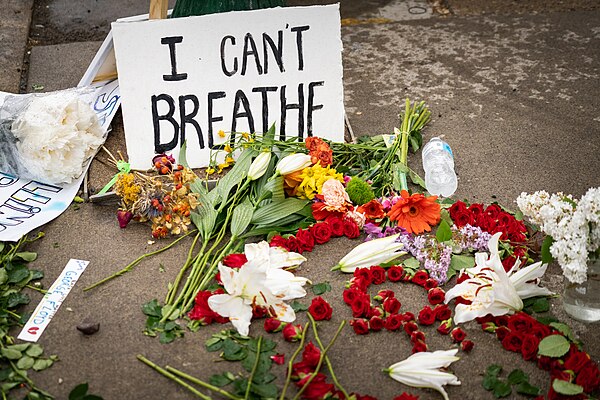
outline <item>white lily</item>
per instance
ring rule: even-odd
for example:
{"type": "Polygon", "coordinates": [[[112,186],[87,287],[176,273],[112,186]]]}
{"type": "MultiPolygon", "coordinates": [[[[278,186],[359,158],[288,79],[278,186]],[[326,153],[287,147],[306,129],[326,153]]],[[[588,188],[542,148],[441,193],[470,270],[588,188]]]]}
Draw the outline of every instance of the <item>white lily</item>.
{"type": "Polygon", "coordinates": [[[458,348],[453,350],[428,352],[419,352],[412,355],[404,360],[394,364],[384,371],[389,373],[390,377],[408,386],[431,388],[441,393],[445,400],[448,400],[448,395],[442,386],[449,384],[452,385],[460,385],[461,383],[454,374],[442,371],[439,369],[448,367],[451,363],[460,359],[456,355],[458,348]]]}
{"type": "Polygon", "coordinates": [[[247,179],[251,181],[258,179],[264,175],[270,162],[271,158],[271,151],[267,152],[262,152],[255,158],[250,167],[248,171],[247,179]]]}
{"type": "Polygon", "coordinates": [[[457,285],[447,292],[445,298],[446,303],[457,297],[461,297],[472,302],[469,304],[458,304],[455,308],[455,315],[454,320],[456,324],[466,322],[490,314],[495,316],[511,314],[522,309],[523,305],[522,299],[535,296],[552,294],[550,291],[537,285],[537,279],[543,275],[547,266],[537,263],[519,270],[520,262],[518,260],[508,273],[504,270],[498,249],[498,240],[502,233],[496,233],[489,241],[488,247],[490,252],[489,259],[486,253],[479,253],[475,255],[476,266],[464,271],[469,275],[468,279],[457,285]]]}
{"type": "Polygon", "coordinates": [[[246,244],[244,248],[244,253],[247,259],[251,260],[259,258],[263,259],[268,262],[268,266],[271,268],[294,268],[306,261],[306,258],[298,253],[287,251],[286,249],[279,247],[272,247],[265,241],[260,241],[262,242],[246,244]]]}
{"type": "Polygon", "coordinates": [[[280,175],[285,175],[290,174],[294,172],[299,171],[311,165],[311,156],[301,153],[296,153],[287,156],[280,160],[277,165],[276,169],[276,173],[280,175]]]}
{"type": "Polygon", "coordinates": [[[360,244],[353,249],[345,256],[331,270],[340,270],[346,273],[353,273],[355,269],[360,268],[369,267],[373,265],[377,265],[391,261],[398,257],[408,253],[404,251],[400,251],[405,245],[396,241],[399,234],[394,235],[365,242],[360,244]]]}

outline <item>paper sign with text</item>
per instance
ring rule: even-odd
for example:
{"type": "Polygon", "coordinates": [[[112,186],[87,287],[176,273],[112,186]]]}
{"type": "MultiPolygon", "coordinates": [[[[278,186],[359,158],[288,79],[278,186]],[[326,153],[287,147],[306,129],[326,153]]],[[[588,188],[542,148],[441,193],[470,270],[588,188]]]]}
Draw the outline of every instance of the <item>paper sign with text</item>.
{"type": "Polygon", "coordinates": [[[127,149],[130,165],[135,169],[148,169],[155,154],[166,152],[176,156],[182,143],[187,142],[187,159],[191,167],[208,166],[211,149],[218,149],[227,140],[218,132],[266,132],[272,123],[276,124],[278,138],[318,136],[340,142],[344,142],[344,120],[340,20],[339,4],[324,6],[275,8],[172,19],[131,22],[119,20],[111,25],[121,92],[127,149]]]}

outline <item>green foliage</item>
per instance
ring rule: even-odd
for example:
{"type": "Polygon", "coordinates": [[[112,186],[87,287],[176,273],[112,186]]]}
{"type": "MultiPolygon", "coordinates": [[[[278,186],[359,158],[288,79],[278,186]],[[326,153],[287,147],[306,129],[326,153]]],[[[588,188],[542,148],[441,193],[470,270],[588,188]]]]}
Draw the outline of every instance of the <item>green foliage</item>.
{"type": "Polygon", "coordinates": [[[102,397],[92,394],[88,394],[89,387],[87,383],[83,383],[78,385],[71,391],[69,395],[68,400],[102,400],[102,397]]]}
{"type": "Polygon", "coordinates": [[[569,351],[570,345],[568,341],[564,336],[560,335],[550,335],[541,340],[539,344],[538,350],[538,354],[543,356],[554,357],[561,357],[569,351]]]}
{"type": "Polygon", "coordinates": [[[357,177],[353,177],[348,183],[346,187],[346,191],[351,201],[356,205],[362,205],[370,201],[375,198],[375,194],[369,184],[362,179],[357,177]]]}
{"type": "Polygon", "coordinates": [[[556,392],[564,395],[571,396],[577,395],[583,393],[583,388],[582,386],[565,381],[556,379],[552,383],[552,387],[556,392]]]}
{"type": "Polygon", "coordinates": [[[554,241],[552,237],[550,236],[546,236],[543,241],[542,243],[541,252],[541,261],[544,263],[548,263],[552,262],[553,258],[550,252],[550,247],[554,241]]]}
{"type": "Polygon", "coordinates": [[[299,302],[296,300],[295,300],[291,302],[290,305],[294,311],[295,312],[297,313],[302,311],[306,311],[308,310],[308,306],[299,302]]]}
{"type": "Polygon", "coordinates": [[[524,307],[523,311],[529,314],[538,313],[543,313],[549,311],[550,305],[547,297],[543,296],[541,297],[537,296],[539,297],[534,297],[523,300],[524,307]]]}
{"type": "Polygon", "coordinates": [[[332,290],[331,286],[329,282],[323,282],[318,284],[312,285],[311,289],[316,296],[323,294],[332,290]]]}
{"type": "Polygon", "coordinates": [[[500,377],[502,370],[502,366],[495,364],[491,364],[487,369],[482,382],[482,385],[486,390],[491,391],[496,398],[502,398],[511,395],[513,386],[518,393],[530,396],[536,396],[542,393],[540,389],[530,384],[528,375],[520,369],[515,369],[511,371],[506,379],[500,377]]]}
{"type": "Polygon", "coordinates": [[[173,342],[177,337],[183,337],[184,333],[183,330],[179,324],[175,322],[179,315],[179,310],[167,305],[163,307],[159,304],[157,300],[155,299],[142,305],[142,311],[147,316],[146,325],[143,333],[148,336],[154,337],[158,336],[160,343],[165,344],[173,342]],[[160,322],[164,316],[167,319],[163,322],[160,322]]]}
{"type": "Polygon", "coordinates": [[[452,239],[452,233],[450,225],[446,220],[441,220],[436,232],[436,238],[439,243],[449,241],[452,239]]]}

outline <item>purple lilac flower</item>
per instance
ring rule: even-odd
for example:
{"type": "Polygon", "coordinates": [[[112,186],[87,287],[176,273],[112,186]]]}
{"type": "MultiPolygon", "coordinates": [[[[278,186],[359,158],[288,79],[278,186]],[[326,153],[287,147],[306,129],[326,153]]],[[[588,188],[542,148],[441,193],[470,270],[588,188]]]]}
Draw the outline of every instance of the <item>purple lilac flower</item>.
{"type": "Polygon", "coordinates": [[[484,251],[488,251],[488,243],[492,235],[489,233],[484,231],[480,228],[467,224],[459,229],[454,226],[452,228],[454,232],[453,239],[461,249],[461,251],[469,251],[471,250],[479,252],[484,251]]]}

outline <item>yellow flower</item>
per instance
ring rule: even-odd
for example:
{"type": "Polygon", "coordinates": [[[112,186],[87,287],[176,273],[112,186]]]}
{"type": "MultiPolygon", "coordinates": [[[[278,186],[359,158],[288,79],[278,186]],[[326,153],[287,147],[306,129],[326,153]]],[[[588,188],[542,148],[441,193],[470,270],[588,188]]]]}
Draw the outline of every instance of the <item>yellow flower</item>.
{"type": "Polygon", "coordinates": [[[207,175],[211,175],[215,173],[217,171],[213,168],[211,167],[206,169],[206,173],[207,175]]]}
{"type": "Polygon", "coordinates": [[[219,130],[218,132],[218,136],[222,138],[226,138],[224,137],[226,136],[224,131],[223,130],[219,130]]]}
{"type": "Polygon", "coordinates": [[[322,186],[328,180],[335,179],[343,183],[343,174],[339,173],[334,169],[330,168],[330,166],[325,167],[321,167],[319,163],[304,169],[299,177],[303,180],[298,186],[296,194],[301,198],[313,199],[316,194],[321,194],[322,186]]]}
{"type": "Polygon", "coordinates": [[[230,164],[230,165],[234,163],[235,160],[230,156],[227,156],[225,160],[225,163],[230,164]]]}
{"type": "Polygon", "coordinates": [[[227,144],[226,146],[225,144],[224,150],[228,153],[232,153],[233,150],[229,144],[227,144]]]}

